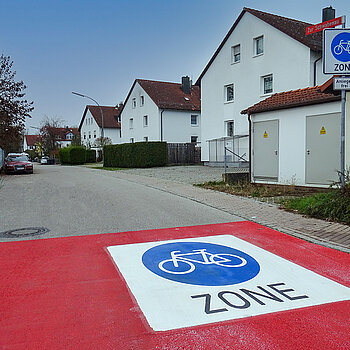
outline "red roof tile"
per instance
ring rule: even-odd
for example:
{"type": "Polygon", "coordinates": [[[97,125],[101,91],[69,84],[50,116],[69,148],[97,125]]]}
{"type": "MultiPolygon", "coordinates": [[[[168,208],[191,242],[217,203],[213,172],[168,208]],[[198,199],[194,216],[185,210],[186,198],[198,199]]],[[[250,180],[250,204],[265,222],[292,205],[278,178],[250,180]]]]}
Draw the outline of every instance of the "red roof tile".
{"type": "Polygon", "coordinates": [[[41,141],[41,135],[25,135],[27,145],[30,146],[34,146],[37,142],[41,141]]]}
{"type": "Polygon", "coordinates": [[[56,138],[57,138],[61,141],[71,141],[71,139],[67,139],[67,134],[72,133],[75,135],[78,135],[79,133],[78,129],[76,128],[72,128],[66,127],[64,128],[52,128],[52,130],[56,138]]]}
{"type": "Polygon", "coordinates": [[[121,124],[117,120],[117,119],[120,115],[120,114],[122,107],[105,106],[87,105],[84,112],[83,117],[79,126],[79,130],[80,130],[83,122],[84,121],[87,110],[89,110],[99,127],[102,127],[102,122],[101,113],[100,106],[103,114],[104,128],[121,128],[121,124]]]}
{"type": "Polygon", "coordinates": [[[160,109],[165,109],[188,110],[197,111],[201,111],[200,90],[199,86],[192,86],[191,89],[190,94],[185,94],[182,89],[180,83],[176,83],[166,82],[147,80],[138,79],[136,80],[145,91],[160,109]]]}
{"type": "Polygon", "coordinates": [[[247,12],[262,20],[272,26],[286,34],[305,45],[311,49],[315,51],[322,51],[322,32],[315,33],[311,35],[306,36],[305,33],[306,28],[312,24],[264,12],[244,7],[242,11],[225,37],[201,74],[197,80],[195,85],[199,85],[202,78],[211,65],[222,48],[245,13],[247,12]]]}
{"type": "MultiPolygon", "coordinates": [[[[323,92],[325,87],[329,87],[329,81],[321,86],[317,86],[284,92],[275,94],[256,104],[242,111],[241,114],[253,114],[270,111],[290,108],[336,101],[340,101],[340,95],[330,92],[323,92]]],[[[332,80],[333,78],[329,79],[332,80]]]]}

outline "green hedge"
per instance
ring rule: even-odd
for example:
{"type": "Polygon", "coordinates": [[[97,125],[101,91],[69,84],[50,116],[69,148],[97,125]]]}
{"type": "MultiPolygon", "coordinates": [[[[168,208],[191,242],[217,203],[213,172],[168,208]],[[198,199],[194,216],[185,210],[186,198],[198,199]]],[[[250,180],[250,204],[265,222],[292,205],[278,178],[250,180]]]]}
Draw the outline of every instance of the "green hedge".
{"type": "Polygon", "coordinates": [[[165,166],[167,163],[167,146],[166,142],[137,142],[135,143],[128,143],[116,145],[110,145],[104,146],[104,167],[140,168],[143,168],[161,166],[165,166]]]}
{"type": "Polygon", "coordinates": [[[85,161],[88,163],[95,163],[96,161],[96,150],[88,149],[86,151],[86,156],[85,161]]]}
{"type": "Polygon", "coordinates": [[[94,162],[96,159],[96,154],[94,150],[86,150],[84,147],[80,146],[71,146],[69,147],[61,148],[59,151],[59,155],[61,164],[82,164],[88,161],[89,162],[94,162]],[[94,160],[89,160],[92,159],[94,160]]]}

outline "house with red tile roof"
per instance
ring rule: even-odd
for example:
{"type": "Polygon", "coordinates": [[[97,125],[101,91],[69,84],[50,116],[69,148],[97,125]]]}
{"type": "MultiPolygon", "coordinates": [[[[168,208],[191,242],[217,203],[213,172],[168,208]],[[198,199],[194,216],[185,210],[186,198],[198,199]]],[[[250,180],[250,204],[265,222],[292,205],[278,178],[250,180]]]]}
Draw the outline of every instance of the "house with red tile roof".
{"type": "Polygon", "coordinates": [[[103,130],[103,134],[105,138],[109,138],[113,144],[117,144],[121,142],[121,125],[120,112],[122,108],[122,105],[116,106],[103,106],[87,105],[85,109],[78,129],[80,133],[82,144],[90,148],[98,148],[96,140],[102,136],[102,128],[103,130]]]}
{"type": "Polygon", "coordinates": [[[165,141],[171,143],[193,143],[200,144],[201,140],[201,124],[200,87],[192,85],[189,77],[183,77],[181,83],[177,83],[158,81],[139,79],[135,80],[127,96],[121,113],[122,127],[122,137],[124,143],[150,141],[165,141]]]}
{"type": "MultiPolygon", "coordinates": [[[[324,84],[275,94],[243,110],[241,114],[248,115],[250,127],[250,178],[253,183],[260,183],[322,187],[326,187],[339,180],[338,173],[341,168],[340,143],[341,137],[341,99],[339,90],[333,90],[333,77],[324,84]]],[[[345,166],[350,167],[350,105],[346,104],[346,123],[345,166]]],[[[348,101],[350,97],[348,92],[348,101]]]]}
{"type": "Polygon", "coordinates": [[[23,150],[35,150],[37,146],[38,142],[41,142],[41,135],[24,135],[24,141],[23,150]]]}
{"type": "Polygon", "coordinates": [[[310,87],[322,84],[329,78],[322,73],[322,31],[306,36],[305,29],[312,24],[249,8],[244,8],[236,20],[200,75],[196,83],[201,89],[202,141],[202,161],[210,165],[224,165],[224,146],[231,151],[226,153],[226,163],[238,166],[243,159],[248,165],[249,157],[249,128],[247,118],[242,117],[241,111],[275,93],[310,87]]]}

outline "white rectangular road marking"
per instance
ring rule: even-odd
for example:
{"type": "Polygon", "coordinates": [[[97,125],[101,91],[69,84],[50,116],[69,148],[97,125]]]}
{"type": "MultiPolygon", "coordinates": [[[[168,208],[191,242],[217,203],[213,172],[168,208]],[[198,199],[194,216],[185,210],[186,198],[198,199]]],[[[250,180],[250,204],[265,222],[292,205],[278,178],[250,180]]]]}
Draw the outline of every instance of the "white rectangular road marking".
{"type": "Polygon", "coordinates": [[[342,285],[258,247],[230,235],[215,236],[177,240],[113,246],[107,248],[131,291],[136,299],[150,326],[156,331],[163,331],[235,319],[281,311],[346,300],[350,300],[350,289],[342,285]],[[245,282],[230,285],[210,286],[188,284],[167,279],[159,276],[146,268],[142,261],[143,254],[150,248],[173,242],[205,242],[234,248],[248,254],[260,264],[260,271],[256,276],[245,282]]]}

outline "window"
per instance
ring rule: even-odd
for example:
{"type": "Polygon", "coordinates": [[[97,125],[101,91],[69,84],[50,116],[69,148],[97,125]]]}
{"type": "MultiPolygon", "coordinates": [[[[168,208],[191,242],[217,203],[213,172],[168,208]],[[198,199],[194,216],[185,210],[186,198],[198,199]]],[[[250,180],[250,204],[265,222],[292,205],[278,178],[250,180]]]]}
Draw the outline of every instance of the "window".
{"type": "Polygon", "coordinates": [[[147,142],[148,142],[148,137],[146,137],[148,136],[144,137],[144,141],[147,142]]]}
{"type": "Polygon", "coordinates": [[[232,63],[236,63],[240,62],[240,45],[236,45],[231,48],[231,61],[232,63]]]}
{"type": "Polygon", "coordinates": [[[136,98],[133,98],[132,101],[132,108],[136,108],[136,98]]]}
{"type": "Polygon", "coordinates": [[[133,129],[133,118],[130,118],[129,121],[129,128],[132,129],[133,129]]]}
{"type": "Polygon", "coordinates": [[[198,115],[191,115],[191,126],[198,126],[198,115]]]}
{"type": "Polygon", "coordinates": [[[130,138],[130,143],[134,143],[134,138],[130,138]]]}
{"type": "Polygon", "coordinates": [[[144,106],[144,96],[140,96],[140,106],[144,106]]]}
{"type": "Polygon", "coordinates": [[[234,123],[233,121],[230,121],[226,122],[226,136],[234,136],[234,123]]]}
{"type": "Polygon", "coordinates": [[[254,55],[259,55],[263,54],[264,50],[263,40],[263,36],[261,36],[254,39],[254,55]]]}
{"type": "Polygon", "coordinates": [[[146,114],[143,118],[143,126],[146,127],[148,126],[148,117],[146,114]]]}
{"type": "Polygon", "coordinates": [[[91,131],[89,131],[88,138],[91,139],[91,131]]]}
{"type": "Polygon", "coordinates": [[[86,139],[86,133],[84,131],[84,139],[86,139]]]}
{"type": "Polygon", "coordinates": [[[230,102],[234,100],[234,89],[233,84],[230,84],[225,86],[225,102],[230,102]]]}
{"type": "Polygon", "coordinates": [[[265,94],[269,94],[273,92],[273,78],[272,73],[271,75],[263,76],[262,79],[262,93],[265,94]]]}
{"type": "Polygon", "coordinates": [[[96,130],[94,130],[94,138],[96,138],[96,130]]]}
{"type": "Polygon", "coordinates": [[[198,140],[198,136],[191,136],[191,143],[197,144],[198,140]]]}

